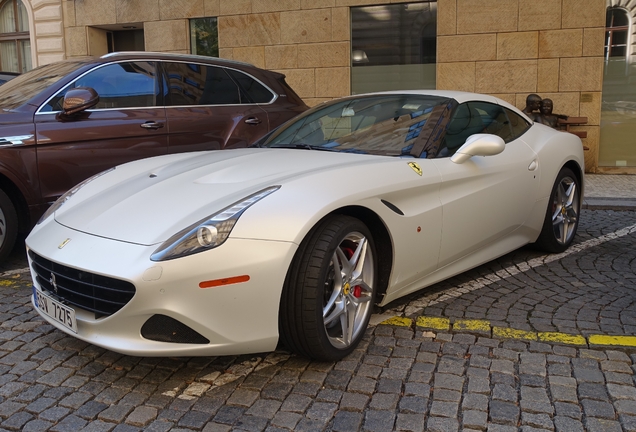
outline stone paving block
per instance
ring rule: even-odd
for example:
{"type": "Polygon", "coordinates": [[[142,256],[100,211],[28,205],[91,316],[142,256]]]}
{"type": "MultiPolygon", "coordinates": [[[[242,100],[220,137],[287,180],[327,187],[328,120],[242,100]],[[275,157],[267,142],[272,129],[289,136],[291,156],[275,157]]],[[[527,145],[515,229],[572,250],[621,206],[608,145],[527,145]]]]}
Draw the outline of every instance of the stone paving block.
{"type": "Polygon", "coordinates": [[[395,422],[396,416],[394,412],[390,411],[386,411],[368,410],[366,413],[363,426],[365,430],[377,432],[392,430],[395,422]]]}
{"type": "Polygon", "coordinates": [[[557,432],[584,432],[583,424],[578,420],[568,417],[555,416],[554,421],[555,428],[557,432]]]}
{"type": "Polygon", "coordinates": [[[588,432],[622,432],[622,429],[618,421],[602,419],[594,418],[588,418],[585,425],[588,432]]]}
{"type": "Polygon", "coordinates": [[[463,410],[473,410],[486,411],[488,410],[489,400],[486,395],[476,394],[466,394],[463,396],[462,407],[463,410]]]}
{"type": "Polygon", "coordinates": [[[607,389],[610,395],[614,399],[619,399],[636,400],[636,389],[632,386],[613,384],[607,384],[607,389]]]}
{"type": "Polygon", "coordinates": [[[584,383],[579,384],[578,389],[578,394],[580,398],[598,400],[605,401],[609,402],[610,401],[606,386],[601,384],[591,383],[584,383]]]}
{"type": "Polygon", "coordinates": [[[147,425],[154,421],[158,414],[157,408],[145,406],[139,406],[134,409],[128,416],[125,422],[134,426],[142,427],[147,425]]]}
{"type": "Polygon", "coordinates": [[[22,411],[12,415],[1,423],[1,426],[10,430],[22,430],[25,424],[34,419],[33,415],[27,412],[22,411]]]}
{"type": "Polygon", "coordinates": [[[453,418],[428,417],[426,424],[426,430],[433,432],[453,432],[458,431],[459,427],[459,423],[457,419],[453,418]]]}
{"type": "Polygon", "coordinates": [[[345,411],[340,411],[334,416],[333,425],[333,431],[338,432],[347,432],[357,430],[359,430],[363,420],[363,416],[362,413],[351,412],[345,411]]]}
{"type": "Polygon", "coordinates": [[[424,431],[425,417],[421,415],[413,414],[408,414],[400,413],[397,417],[395,424],[395,431],[406,431],[417,432],[424,431]]]}
{"type": "Polygon", "coordinates": [[[295,427],[302,418],[301,414],[289,412],[281,412],[283,411],[277,413],[274,417],[271,422],[272,425],[281,427],[289,429],[294,429],[295,427]]]}
{"type": "Polygon", "coordinates": [[[586,415],[588,419],[591,418],[595,418],[614,419],[616,414],[614,409],[612,405],[607,402],[591,400],[587,399],[584,399],[580,402],[586,415]]]}
{"type": "Polygon", "coordinates": [[[117,405],[113,405],[98,414],[98,419],[105,421],[110,422],[122,423],[126,416],[134,409],[129,406],[117,405]]]}
{"type": "Polygon", "coordinates": [[[478,430],[485,430],[487,426],[488,416],[487,412],[482,411],[470,410],[465,410],[462,414],[462,424],[464,431],[467,428],[472,428],[478,430]]]}
{"type": "Polygon", "coordinates": [[[518,421],[520,413],[520,410],[518,406],[512,403],[494,400],[490,401],[489,417],[490,421],[501,424],[510,425],[516,425],[518,421]]]}

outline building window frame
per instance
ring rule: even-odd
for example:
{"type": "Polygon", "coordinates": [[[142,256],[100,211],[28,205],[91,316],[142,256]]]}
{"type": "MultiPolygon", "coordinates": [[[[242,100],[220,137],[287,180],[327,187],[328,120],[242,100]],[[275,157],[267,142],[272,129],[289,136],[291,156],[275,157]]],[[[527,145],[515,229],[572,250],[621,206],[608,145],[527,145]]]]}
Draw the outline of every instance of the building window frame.
{"type": "Polygon", "coordinates": [[[631,37],[632,19],[629,11],[621,7],[608,7],[606,11],[607,16],[606,23],[606,29],[604,51],[605,62],[609,61],[611,57],[624,57],[626,62],[629,62],[630,55],[629,48],[631,44],[631,37]],[[615,11],[619,11],[622,12],[627,20],[627,25],[615,25],[615,11]],[[624,48],[624,55],[612,55],[612,51],[616,48],[624,48]],[[624,34],[625,38],[625,43],[615,43],[616,37],[619,34],[624,34]]]}
{"type": "Polygon", "coordinates": [[[216,17],[203,17],[199,18],[193,18],[189,20],[190,38],[190,51],[192,54],[212,57],[219,57],[218,18],[216,17]]]}
{"type": "MultiPolygon", "coordinates": [[[[24,73],[32,68],[31,49],[31,44],[30,33],[28,29],[29,25],[29,19],[27,13],[26,26],[27,30],[20,30],[20,4],[26,15],[26,5],[20,0],[5,0],[0,2],[0,11],[8,4],[12,4],[13,12],[13,27],[15,31],[11,32],[0,33],[0,44],[8,42],[14,42],[15,46],[17,66],[17,71],[15,68],[5,69],[0,62],[0,67],[3,71],[24,73]],[[24,43],[28,43],[28,49],[24,50],[22,48],[24,43]]],[[[0,49],[0,61],[2,54],[0,49]]]]}

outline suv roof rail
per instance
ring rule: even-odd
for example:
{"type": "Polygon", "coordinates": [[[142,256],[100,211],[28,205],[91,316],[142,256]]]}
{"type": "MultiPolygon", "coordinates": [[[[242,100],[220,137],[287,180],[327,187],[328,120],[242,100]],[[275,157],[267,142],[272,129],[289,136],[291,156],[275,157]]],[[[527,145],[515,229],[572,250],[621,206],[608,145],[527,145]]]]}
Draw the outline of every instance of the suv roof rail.
{"type": "Polygon", "coordinates": [[[196,55],[194,54],[185,54],[162,52],[136,51],[120,51],[116,52],[112,52],[103,55],[99,58],[105,59],[122,56],[136,56],[145,58],[158,57],[158,56],[179,59],[187,59],[203,61],[208,61],[213,60],[222,63],[242,65],[253,67],[258,67],[250,63],[216,57],[196,55]]]}

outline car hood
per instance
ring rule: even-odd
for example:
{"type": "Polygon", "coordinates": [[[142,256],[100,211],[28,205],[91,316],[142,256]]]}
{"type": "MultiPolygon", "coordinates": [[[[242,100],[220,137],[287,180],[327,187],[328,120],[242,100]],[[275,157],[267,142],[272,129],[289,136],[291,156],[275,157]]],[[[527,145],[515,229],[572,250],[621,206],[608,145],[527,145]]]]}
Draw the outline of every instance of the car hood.
{"type": "Polygon", "coordinates": [[[182,154],[158,157],[125,164],[85,185],[55,212],[55,220],[61,224],[73,229],[98,236],[143,245],[150,245],[162,242],[181,230],[266,187],[285,184],[300,176],[309,176],[347,166],[377,163],[379,159],[394,159],[375,156],[304,150],[278,149],[240,149],[182,154]]]}

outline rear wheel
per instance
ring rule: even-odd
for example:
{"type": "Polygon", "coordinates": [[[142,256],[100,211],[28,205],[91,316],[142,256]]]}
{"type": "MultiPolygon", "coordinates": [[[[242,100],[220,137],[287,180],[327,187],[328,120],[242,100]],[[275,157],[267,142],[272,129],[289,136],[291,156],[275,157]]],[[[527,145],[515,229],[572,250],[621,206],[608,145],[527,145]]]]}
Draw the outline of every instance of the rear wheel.
{"type": "Polygon", "coordinates": [[[376,287],[376,257],[374,244],[368,229],[362,222],[352,217],[338,215],[326,219],[315,228],[302,243],[293,261],[287,276],[281,300],[279,326],[281,341],[290,349],[302,355],[319,360],[329,361],[341,359],[353,351],[363,337],[373,309],[376,287]]]}
{"type": "Polygon", "coordinates": [[[4,261],[12,251],[17,236],[18,228],[18,222],[16,210],[10,198],[0,189],[0,261],[4,261]]]}
{"type": "Polygon", "coordinates": [[[571,244],[575,236],[578,226],[580,210],[580,204],[581,191],[580,182],[573,172],[568,168],[562,168],[558,175],[552,190],[542,230],[536,244],[540,248],[548,252],[559,253],[565,251],[571,244]]]}

